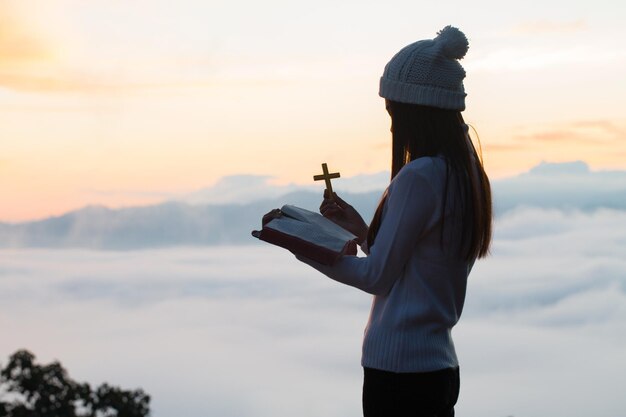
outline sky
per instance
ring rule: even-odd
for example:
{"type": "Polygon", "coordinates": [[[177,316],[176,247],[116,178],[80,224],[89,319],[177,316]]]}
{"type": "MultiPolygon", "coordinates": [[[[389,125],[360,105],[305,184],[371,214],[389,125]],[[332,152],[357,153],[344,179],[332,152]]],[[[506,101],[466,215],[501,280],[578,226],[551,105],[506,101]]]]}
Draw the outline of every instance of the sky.
{"type": "MultiPolygon", "coordinates": [[[[40,219],[95,203],[115,207],[146,205],[177,198],[230,203],[266,192],[310,186],[323,161],[349,178],[353,192],[365,187],[358,180],[389,169],[389,122],[377,85],[385,63],[402,47],[418,39],[431,38],[448,23],[460,27],[470,39],[470,49],[465,59],[467,106],[464,117],[479,132],[486,168],[492,179],[511,178],[505,191],[523,182],[529,200],[546,202],[554,186],[578,202],[570,209],[513,206],[497,219],[492,257],[476,265],[470,277],[465,314],[453,333],[462,365],[462,393],[457,410],[459,415],[494,417],[588,416],[613,417],[623,411],[621,387],[626,384],[625,211],[606,208],[583,209],[591,190],[622,195],[626,165],[625,72],[626,6],[623,1],[568,2],[561,0],[447,2],[444,6],[413,1],[320,1],[101,0],[0,0],[0,223],[40,219]],[[590,176],[559,176],[540,162],[582,162],[590,168],[590,176]]],[[[43,363],[58,358],[74,378],[95,385],[104,381],[127,388],[142,387],[153,397],[154,416],[360,416],[360,344],[371,298],[324,278],[279,249],[260,245],[246,247],[214,247],[107,251],[12,248],[0,250],[0,330],[0,363],[20,347],[30,348],[43,363]]]]}
{"type": "MultiPolygon", "coordinates": [[[[362,369],[359,364],[362,338],[372,296],[329,279],[297,260],[287,251],[267,245],[263,246],[156,249],[117,252],[109,251],[34,249],[5,249],[0,252],[0,327],[4,336],[0,338],[0,365],[17,349],[28,348],[41,364],[59,359],[72,379],[96,385],[106,382],[127,389],[143,388],[150,395],[153,417],[204,417],[361,416],[362,369]]],[[[489,417],[523,416],[528,417],[613,417],[623,415],[626,368],[626,211],[604,209],[588,212],[519,207],[496,220],[492,257],[477,262],[468,280],[467,298],[461,320],[452,331],[461,368],[461,393],[456,409],[458,415],[489,417]]]]}
{"type": "Polygon", "coordinates": [[[460,27],[470,39],[470,49],[465,59],[467,101],[466,120],[476,128],[481,140],[486,168],[493,179],[519,174],[542,161],[557,162],[582,160],[595,170],[626,169],[626,119],[624,109],[626,54],[624,48],[626,8],[623,2],[603,0],[594,2],[538,1],[510,4],[492,1],[451,2],[444,7],[427,7],[416,1],[320,1],[309,3],[276,0],[264,1],[136,0],[0,0],[0,188],[0,221],[22,221],[56,215],[93,203],[114,207],[149,204],[216,184],[222,177],[239,174],[267,175],[277,184],[308,184],[323,161],[346,177],[389,170],[390,141],[389,120],[378,92],[378,81],[385,63],[402,47],[418,39],[431,38],[448,23],[460,27]]]}

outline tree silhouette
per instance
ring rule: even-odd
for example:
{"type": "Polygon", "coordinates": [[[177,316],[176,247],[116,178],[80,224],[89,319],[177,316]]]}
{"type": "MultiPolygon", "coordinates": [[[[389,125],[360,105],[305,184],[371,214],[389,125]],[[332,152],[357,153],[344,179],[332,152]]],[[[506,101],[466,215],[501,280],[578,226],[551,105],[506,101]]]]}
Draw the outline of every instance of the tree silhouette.
{"type": "Polygon", "coordinates": [[[39,365],[34,362],[35,356],[26,350],[19,350],[11,356],[7,365],[0,370],[0,417],[145,417],[150,415],[149,405],[150,397],[141,390],[129,391],[103,384],[93,391],[88,383],[78,383],[69,378],[67,372],[58,361],[45,365],[39,365]]]}

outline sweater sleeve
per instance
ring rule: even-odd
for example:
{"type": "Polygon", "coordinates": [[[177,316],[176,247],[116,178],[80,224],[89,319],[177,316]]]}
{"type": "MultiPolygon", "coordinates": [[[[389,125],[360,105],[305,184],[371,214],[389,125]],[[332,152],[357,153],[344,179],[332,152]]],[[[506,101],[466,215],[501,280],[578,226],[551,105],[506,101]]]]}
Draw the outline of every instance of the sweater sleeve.
{"type": "Polygon", "coordinates": [[[419,169],[402,169],[390,186],[386,203],[387,207],[374,243],[368,257],[344,256],[333,266],[323,265],[301,256],[297,258],[310,265],[334,280],[353,286],[371,294],[382,295],[387,294],[404,269],[412,254],[417,242],[432,223],[434,218],[439,199],[431,184],[427,175],[419,169]]]}

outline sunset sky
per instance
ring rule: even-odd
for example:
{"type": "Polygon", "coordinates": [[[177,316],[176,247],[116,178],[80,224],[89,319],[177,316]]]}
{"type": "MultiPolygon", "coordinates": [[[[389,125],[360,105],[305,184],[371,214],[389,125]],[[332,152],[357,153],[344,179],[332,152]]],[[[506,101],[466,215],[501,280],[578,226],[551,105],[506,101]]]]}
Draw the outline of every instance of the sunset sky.
{"type": "Polygon", "coordinates": [[[506,2],[484,1],[433,3],[410,1],[317,1],[93,0],[0,0],[0,214],[0,221],[18,221],[55,215],[93,203],[114,207],[151,203],[209,186],[223,176],[237,174],[272,175],[278,183],[308,183],[322,161],[347,176],[389,169],[389,123],[382,99],[378,97],[378,80],[387,61],[402,47],[418,39],[431,38],[448,23],[458,27],[469,37],[470,49],[462,63],[466,70],[467,109],[464,116],[480,133],[487,171],[494,179],[520,173],[541,162],[586,161],[593,170],[626,169],[626,47],[626,3],[615,0],[587,2],[547,1],[506,2]]]}

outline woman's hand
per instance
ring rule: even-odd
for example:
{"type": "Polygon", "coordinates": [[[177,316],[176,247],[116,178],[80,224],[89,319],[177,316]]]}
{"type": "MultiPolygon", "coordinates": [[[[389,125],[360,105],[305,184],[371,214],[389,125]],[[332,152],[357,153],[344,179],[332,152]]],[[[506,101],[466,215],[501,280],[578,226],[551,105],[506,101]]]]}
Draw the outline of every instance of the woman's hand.
{"type": "Polygon", "coordinates": [[[282,213],[280,209],[274,209],[264,215],[262,219],[262,225],[264,226],[273,219],[278,218],[282,216],[282,213]]]}
{"type": "Polygon", "coordinates": [[[320,206],[320,213],[325,217],[329,219],[341,227],[347,230],[357,236],[357,241],[359,244],[363,242],[367,236],[368,227],[359,213],[350,205],[333,193],[334,198],[330,198],[328,190],[324,190],[324,199],[320,206]]]}

